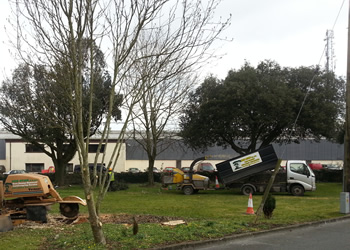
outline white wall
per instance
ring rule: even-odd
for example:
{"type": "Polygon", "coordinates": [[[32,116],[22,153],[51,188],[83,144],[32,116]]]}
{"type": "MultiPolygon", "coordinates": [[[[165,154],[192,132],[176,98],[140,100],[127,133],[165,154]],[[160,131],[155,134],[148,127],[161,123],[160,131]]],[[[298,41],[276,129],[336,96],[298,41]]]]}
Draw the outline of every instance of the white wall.
{"type": "MultiPolygon", "coordinates": [[[[2,165],[6,166],[6,171],[13,170],[18,170],[25,169],[26,163],[33,163],[44,164],[44,170],[51,166],[53,166],[53,163],[50,157],[43,153],[29,152],[25,152],[25,148],[26,142],[12,142],[6,142],[6,159],[2,165]]],[[[125,146],[124,142],[121,146],[121,150],[120,155],[115,168],[115,172],[120,172],[125,171],[125,158],[126,154],[125,150],[125,146]]],[[[106,156],[103,162],[107,165],[109,161],[112,154],[113,149],[116,144],[115,143],[111,143],[105,148],[106,152],[106,156]]],[[[68,163],[72,163],[73,167],[80,164],[79,159],[76,154],[73,159],[68,163]]],[[[95,153],[89,153],[89,163],[94,163],[95,153]]],[[[102,159],[102,153],[99,158],[102,159]]]]}
{"type": "Polygon", "coordinates": [[[19,170],[23,169],[25,170],[26,163],[44,163],[44,167],[46,170],[49,166],[53,166],[51,159],[46,154],[40,153],[26,153],[25,151],[25,147],[26,143],[22,142],[15,142],[11,141],[13,142],[7,142],[6,145],[6,162],[5,166],[7,171],[12,170],[19,170]]]}
{"type": "MultiPolygon", "coordinates": [[[[33,163],[44,164],[44,169],[48,169],[48,167],[53,166],[53,162],[47,155],[43,153],[25,152],[26,143],[22,141],[16,141],[12,140],[6,142],[6,160],[0,160],[0,165],[4,165],[6,167],[6,171],[13,170],[18,170],[25,169],[26,163],[33,163]]],[[[124,143],[123,143],[118,161],[114,170],[116,172],[124,172],[131,168],[138,168],[142,171],[145,171],[148,167],[148,160],[126,160],[126,148],[124,143]]],[[[161,170],[167,167],[176,167],[176,160],[155,160],[155,167],[161,170]]],[[[106,148],[106,157],[104,163],[107,165],[115,145],[115,143],[109,143],[106,148]]],[[[344,162],[340,161],[312,161],[312,163],[331,164],[342,166],[344,162]]],[[[181,160],[181,167],[189,167],[193,160],[181,160]]],[[[73,164],[73,167],[80,164],[77,155],[69,162],[73,164]]],[[[215,164],[216,164],[221,162],[225,160],[205,160],[204,162],[210,162],[215,168],[215,164]]],[[[95,153],[89,153],[89,162],[92,163],[94,162],[95,153]]],[[[282,161],[282,166],[286,162],[282,161]]]]}

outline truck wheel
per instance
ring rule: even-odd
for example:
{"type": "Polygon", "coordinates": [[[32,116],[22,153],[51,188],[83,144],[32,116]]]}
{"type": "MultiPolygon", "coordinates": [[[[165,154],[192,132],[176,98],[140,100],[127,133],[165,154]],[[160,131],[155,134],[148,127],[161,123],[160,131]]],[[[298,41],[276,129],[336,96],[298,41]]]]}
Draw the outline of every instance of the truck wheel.
{"type": "Polygon", "coordinates": [[[187,186],[183,187],[183,193],[186,195],[192,195],[194,192],[194,190],[192,186],[187,186]]]}
{"type": "Polygon", "coordinates": [[[300,185],[296,185],[292,186],[290,191],[293,196],[303,196],[304,194],[304,188],[300,185]]]}
{"type": "Polygon", "coordinates": [[[253,186],[249,185],[246,185],[242,187],[241,190],[242,194],[245,195],[249,195],[254,193],[254,190],[253,186]]]}

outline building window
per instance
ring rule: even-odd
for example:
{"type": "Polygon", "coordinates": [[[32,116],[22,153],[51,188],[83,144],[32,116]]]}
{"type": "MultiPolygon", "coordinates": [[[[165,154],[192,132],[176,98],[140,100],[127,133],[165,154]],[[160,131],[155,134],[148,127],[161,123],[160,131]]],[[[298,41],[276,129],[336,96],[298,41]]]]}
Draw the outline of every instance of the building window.
{"type": "MultiPolygon", "coordinates": [[[[99,144],[90,144],[88,148],[89,153],[96,153],[98,148],[99,144]]],[[[101,145],[100,153],[103,153],[105,148],[105,145],[103,145],[105,144],[101,145]]]]}
{"type": "Polygon", "coordinates": [[[42,153],[42,150],[38,147],[36,145],[30,144],[26,144],[26,148],[25,151],[26,153],[33,152],[38,153],[42,153]]]}
{"type": "Polygon", "coordinates": [[[26,163],[26,171],[29,172],[37,172],[37,173],[44,169],[44,164],[42,163],[26,163]]]}
{"type": "Polygon", "coordinates": [[[73,165],[74,164],[70,163],[66,165],[66,173],[72,173],[73,171],[73,165]]]}

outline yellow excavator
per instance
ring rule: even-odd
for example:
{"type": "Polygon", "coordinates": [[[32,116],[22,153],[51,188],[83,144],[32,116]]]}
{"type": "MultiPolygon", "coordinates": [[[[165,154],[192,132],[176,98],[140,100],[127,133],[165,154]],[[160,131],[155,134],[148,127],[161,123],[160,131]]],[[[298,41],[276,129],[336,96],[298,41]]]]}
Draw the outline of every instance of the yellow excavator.
{"type": "Polygon", "coordinates": [[[86,206],[86,201],[76,196],[70,196],[62,198],[55,189],[49,177],[38,174],[12,174],[7,177],[4,183],[0,180],[0,232],[11,230],[13,226],[20,224],[27,220],[43,222],[43,223],[47,222],[47,209],[52,205],[56,203],[60,203],[60,213],[64,216],[70,218],[74,218],[78,216],[79,210],[79,205],[86,206]]]}

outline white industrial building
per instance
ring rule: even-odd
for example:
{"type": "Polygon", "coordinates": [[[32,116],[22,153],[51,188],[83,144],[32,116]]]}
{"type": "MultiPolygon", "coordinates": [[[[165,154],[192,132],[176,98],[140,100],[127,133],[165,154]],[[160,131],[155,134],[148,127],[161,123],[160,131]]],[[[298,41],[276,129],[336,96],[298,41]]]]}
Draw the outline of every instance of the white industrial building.
{"type": "MultiPolygon", "coordinates": [[[[21,138],[1,129],[0,134],[0,165],[6,166],[6,171],[23,169],[29,172],[39,172],[43,169],[47,169],[54,164],[51,159],[45,154],[33,149],[32,145],[27,143],[21,138]]],[[[284,160],[304,160],[315,163],[332,164],[342,166],[344,155],[344,146],[340,144],[334,143],[324,140],[317,142],[307,140],[302,141],[298,144],[294,143],[285,145],[273,144],[278,157],[284,160]]],[[[194,159],[204,156],[212,156],[209,160],[213,165],[224,160],[239,156],[229,148],[213,147],[204,152],[193,151],[185,146],[179,139],[159,155],[155,163],[155,167],[162,169],[169,166],[176,167],[182,167],[189,166],[194,159]]],[[[146,170],[148,166],[148,158],[146,153],[138,143],[130,138],[122,142],[120,156],[115,169],[116,172],[124,172],[131,168],[137,167],[141,170],[146,170]]],[[[105,148],[106,152],[105,165],[109,160],[113,149],[116,144],[118,133],[114,131],[111,135],[105,148]]],[[[94,158],[98,143],[98,138],[91,138],[90,143],[91,147],[90,162],[94,163],[94,158]]],[[[74,166],[80,164],[77,155],[69,162],[67,168],[68,172],[73,172],[74,166]]]]}

